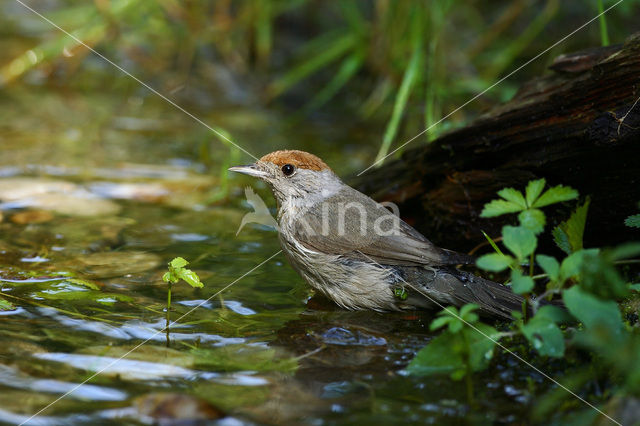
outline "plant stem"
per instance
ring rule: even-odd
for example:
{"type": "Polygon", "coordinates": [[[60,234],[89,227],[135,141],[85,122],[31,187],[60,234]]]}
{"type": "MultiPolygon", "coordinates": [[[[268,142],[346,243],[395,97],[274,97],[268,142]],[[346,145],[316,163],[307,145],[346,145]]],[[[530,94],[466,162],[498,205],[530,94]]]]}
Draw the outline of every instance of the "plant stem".
{"type": "Polygon", "coordinates": [[[169,346],[170,340],[169,336],[170,330],[169,332],[170,318],[171,296],[171,289],[172,285],[171,281],[167,281],[168,286],[167,297],[166,319],[166,323],[165,328],[166,334],[167,346],[169,346]]]}
{"type": "Polygon", "coordinates": [[[533,277],[534,273],[534,252],[532,252],[530,256],[529,273],[530,277],[533,277]]]}
{"type": "Polygon", "coordinates": [[[466,334],[463,329],[461,332],[462,334],[465,349],[464,356],[466,370],[465,374],[465,378],[467,395],[467,399],[470,406],[475,405],[474,399],[472,378],[471,376],[472,370],[470,358],[470,345],[466,334]]]}

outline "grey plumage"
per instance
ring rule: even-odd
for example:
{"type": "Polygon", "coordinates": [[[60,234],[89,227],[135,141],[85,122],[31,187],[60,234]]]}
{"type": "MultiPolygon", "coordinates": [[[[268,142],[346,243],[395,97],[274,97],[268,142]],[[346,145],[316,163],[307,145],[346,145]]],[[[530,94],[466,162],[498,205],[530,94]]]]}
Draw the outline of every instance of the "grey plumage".
{"type": "Polygon", "coordinates": [[[504,286],[457,269],[453,265],[475,263],[472,257],[437,247],[416,230],[374,200],[343,183],[322,160],[310,154],[299,151],[278,151],[267,155],[253,165],[235,167],[230,169],[263,179],[270,185],[278,203],[279,236],[283,250],[292,265],[309,284],[345,308],[354,309],[397,310],[419,307],[428,308],[440,308],[447,305],[461,306],[468,303],[477,303],[481,314],[508,319],[513,310],[520,310],[523,299],[504,286]],[[395,289],[404,289],[408,297],[397,297],[395,289]]]}

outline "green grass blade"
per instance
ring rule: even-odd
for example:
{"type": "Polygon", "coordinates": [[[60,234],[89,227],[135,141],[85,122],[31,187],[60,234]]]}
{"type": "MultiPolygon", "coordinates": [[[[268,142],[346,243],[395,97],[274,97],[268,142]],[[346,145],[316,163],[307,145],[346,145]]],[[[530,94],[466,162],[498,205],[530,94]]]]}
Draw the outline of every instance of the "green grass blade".
{"type": "Polygon", "coordinates": [[[421,46],[415,46],[410,61],[405,71],[401,85],[395,100],[394,106],[391,118],[388,123],[384,135],[383,140],[375,160],[376,164],[388,154],[391,143],[396,136],[400,121],[406,109],[407,102],[413,86],[416,81],[421,62],[421,46]]]}
{"type": "Polygon", "coordinates": [[[350,55],[344,59],[338,71],[331,80],[305,107],[305,111],[316,109],[320,107],[330,100],[360,69],[364,62],[365,56],[362,51],[350,55]]]}
{"type": "Polygon", "coordinates": [[[601,0],[597,0],[597,6],[599,15],[600,13],[599,20],[600,31],[601,37],[601,41],[603,46],[608,46],[610,43],[609,39],[607,26],[606,17],[603,12],[604,12],[603,1],[601,0]]]}
{"type": "Polygon", "coordinates": [[[311,57],[302,62],[270,85],[267,91],[269,99],[277,97],[288,90],[297,83],[313,74],[322,68],[333,62],[348,52],[356,43],[358,39],[352,33],[346,33],[341,37],[319,53],[314,52],[311,57]]]}

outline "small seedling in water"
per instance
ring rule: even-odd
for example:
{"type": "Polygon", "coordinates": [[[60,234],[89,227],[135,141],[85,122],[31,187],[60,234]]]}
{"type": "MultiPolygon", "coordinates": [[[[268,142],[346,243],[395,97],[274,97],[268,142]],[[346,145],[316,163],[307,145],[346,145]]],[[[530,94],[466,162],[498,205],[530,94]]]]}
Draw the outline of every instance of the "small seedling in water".
{"type": "Polygon", "coordinates": [[[170,319],[171,297],[171,292],[172,284],[176,283],[181,279],[193,287],[202,288],[203,284],[197,274],[191,270],[184,267],[190,263],[181,257],[175,257],[168,265],[168,271],[163,275],[162,280],[168,283],[166,316],[166,322],[167,344],[169,341],[169,327],[170,319]]]}

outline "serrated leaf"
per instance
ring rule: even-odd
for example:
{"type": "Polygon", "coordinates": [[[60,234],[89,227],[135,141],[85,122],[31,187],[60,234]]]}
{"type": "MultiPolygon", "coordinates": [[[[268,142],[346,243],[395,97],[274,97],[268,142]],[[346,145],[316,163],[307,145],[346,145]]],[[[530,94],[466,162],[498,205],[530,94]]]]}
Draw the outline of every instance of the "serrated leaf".
{"type": "Polygon", "coordinates": [[[629,227],[633,227],[640,228],[640,214],[636,214],[628,217],[625,220],[625,225],[629,227]]]}
{"type": "Polygon", "coordinates": [[[567,308],[571,314],[584,324],[586,328],[593,328],[599,325],[607,328],[610,333],[615,334],[621,333],[624,327],[620,311],[616,302],[612,301],[603,301],[590,294],[585,292],[578,286],[575,286],[563,292],[563,300],[567,308]]]}
{"type": "Polygon", "coordinates": [[[201,288],[203,285],[196,273],[188,269],[181,269],[178,273],[178,277],[185,281],[186,282],[193,287],[201,288]]]}
{"type": "Polygon", "coordinates": [[[583,238],[587,215],[590,202],[589,197],[582,206],[578,206],[567,221],[563,222],[559,226],[565,233],[572,253],[575,252],[583,248],[583,238]]]}
{"type": "Polygon", "coordinates": [[[513,188],[505,188],[497,192],[497,194],[506,200],[518,205],[521,209],[525,209],[527,207],[525,199],[521,192],[513,188]]]}
{"type": "Polygon", "coordinates": [[[181,257],[176,257],[170,262],[170,266],[177,269],[185,266],[188,264],[188,261],[181,257]]]}
{"type": "Polygon", "coordinates": [[[523,260],[533,252],[537,245],[537,239],[534,233],[530,230],[524,227],[504,226],[502,230],[503,242],[506,247],[515,255],[518,260],[523,260]]]}
{"type": "Polygon", "coordinates": [[[546,223],[546,218],[544,214],[541,210],[537,209],[528,209],[521,212],[518,216],[519,221],[522,226],[529,229],[536,234],[538,234],[542,232],[546,223]]]}
{"type": "Polygon", "coordinates": [[[535,201],[539,196],[542,192],[547,181],[543,178],[542,179],[534,180],[529,182],[526,188],[525,194],[527,206],[531,207],[535,201]]]}
{"type": "Polygon", "coordinates": [[[552,234],[554,238],[554,241],[559,248],[567,254],[570,255],[572,252],[568,237],[565,231],[558,226],[553,229],[552,234]]]}
{"type": "Polygon", "coordinates": [[[577,198],[579,194],[575,189],[563,185],[559,185],[554,187],[550,188],[541,195],[531,206],[532,207],[538,208],[557,203],[577,198]]]}
{"type": "Polygon", "coordinates": [[[522,272],[516,269],[512,271],[511,276],[511,287],[513,292],[517,294],[526,294],[532,291],[535,285],[533,279],[527,275],[523,275],[522,272]]]}
{"type": "Polygon", "coordinates": [[[518,212],[524,209],[517,204],[510,201],[500,200],[493,200],[485,205],[480,215],[482,217],[487,218],[499,216],[505,214],[518,212]]]}
{"type": "Polygon", "coordinates": [[[560,275],[560,265],[558,261],[553,257],[541,254],[536,256],[536,260],[538,264],[549,277],[550,280],[555,282],[559,281],[560,275]]]}
{"type": "Polygon", "coordinates": [[[476,264],[479,268],[483,269],[488,271],[499,272],[505,269],[511,265],[515,260],[510,256],[504,255],[497,253],[492,253],[490,254],[484,255],[477,259],[476,264]]]}

